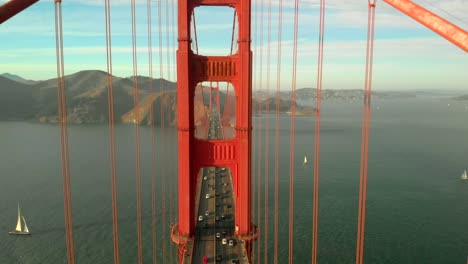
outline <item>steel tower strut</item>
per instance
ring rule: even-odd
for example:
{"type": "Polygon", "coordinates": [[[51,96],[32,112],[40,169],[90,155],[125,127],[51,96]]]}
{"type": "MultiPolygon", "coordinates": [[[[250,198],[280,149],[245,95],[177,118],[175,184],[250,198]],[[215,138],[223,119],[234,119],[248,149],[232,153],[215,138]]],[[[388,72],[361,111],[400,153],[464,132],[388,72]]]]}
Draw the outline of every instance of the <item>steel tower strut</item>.
{"type": "Polygon", "coordinates": [[[247,254],[250,255],[250,240],[256,237],[251,220],[251,138],[252,134],[251,105],[252,54],[251,49],[251,0],[178,0],[178,40],[177,61],[178,139],[179,157],[178,161],[179,175],[179,222],[171,232],[172,240],[179,245],[179,258],[181,262],[187,245],[193,241],[196,221],[195,212],[195,200],[197,184],[197,176],[201,168],[211,166],[226,167],[231,170],[234,191],[235,207],[235,222],[236,236],[246,242],[247,254]],[[205,82],[229,82],[236,94],[236,134],[234,138],[226,140],[203,140],[195,138],[194,111],[194,105],[195,87],[200,83],[205,82]],[[235,54],[228,56],[204,56],[196,54],[191,50],[191,18],[194,8],[199,6],[224,6],[234,8],[238,16],[238,50],[235,54]]]}

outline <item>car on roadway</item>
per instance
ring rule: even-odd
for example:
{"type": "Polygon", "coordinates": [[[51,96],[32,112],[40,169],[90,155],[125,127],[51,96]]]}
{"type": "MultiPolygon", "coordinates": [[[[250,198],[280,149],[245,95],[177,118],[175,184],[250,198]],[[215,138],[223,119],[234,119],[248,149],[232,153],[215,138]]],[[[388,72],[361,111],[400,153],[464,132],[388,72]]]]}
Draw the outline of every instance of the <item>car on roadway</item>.
{"type": "Polygon", "coordinates": [[[234,239],[230,239],[228,244],[230,245],[228,246],[234,246],[235,244],[235,240],[234,239]]]}
{"type": "Polygon", "coordinates": [[[209,263],[208,262],[208,257],[207,256],[203,256],[202,261],[203,264],[209,263]]]}
{"type": "Polygon", "coordinates": [[[222,260],[222,255],[218,255],[217,257],[216,255],[216,262],[221,262],[222,260]]]}
{"type": "Polygon", "coordinates": [[[227,239],[225,238],[222,239],[222,244],[225,245],[227,244],[227,239]]]}
{"type": "Polygon", "coordinates": [[[210,194],[208,192],[205,197],[207,198],[205,199],[209,199],[210,198],[210,194]]]}
{"type": "Polygon", "coordinates": [[[209,216],[210,214],[211,213],[207,210],[205,213],[205,216],[209,216]]]}
{"type": "Polygon", "coordinates": [[[221,233],[217,232],[216,234],[216,238],[220,238],[221,237],[221,233]]]}
{"type": "Polygon", "coordinates": [[[206,176],[204,176],[203,179],[206,180],[209,178],[206,176]]]}
{"type": "Polygon", "coordinates": [[[199,221],[203,221],[203,216],[201,214],[198,218],[199,221]]]}

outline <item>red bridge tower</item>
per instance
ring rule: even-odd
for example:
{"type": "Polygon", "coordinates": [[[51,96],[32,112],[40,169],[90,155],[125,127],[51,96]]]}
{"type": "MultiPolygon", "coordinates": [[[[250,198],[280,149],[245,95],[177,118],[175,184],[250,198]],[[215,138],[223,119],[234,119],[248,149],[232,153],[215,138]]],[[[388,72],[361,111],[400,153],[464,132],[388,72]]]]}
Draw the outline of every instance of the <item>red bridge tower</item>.
{"type": "Polygon", "coordinates": [[[235,215],[236,235],[246,242],[246,248],[249,255],[251,245],[250,241],[254,236],[254,228],[251,222],[251,127],[251,86],[252,72],[251,33],[251,0],[178,0],[178,40],[177,63],[178,93],[178,136],[179,158],[178,162],[179,176],[179,223],[173,227],[171,236],[173,241],[179,244],[179,257],[181,261],[187,245],[193,239],[196,221],[195,208],[195,200],[197,184],[197,176],[201,168],[213,166],[230,168],[232,176],[235,202],[235,215]],[[194,135],[194,103],[195,87],[200,83],[205,81],[218,82],[229,82],[235,91],[236,97],[236,132],[235,137],[228,140],[207,140],[197,139],[194,135]],[[191,49],[191,22],[190,18],[194,8],[199,6],[227,6],[235,9],[238,19],[238,52],[230,56],[202,56],[193,53],[191,49]]]}

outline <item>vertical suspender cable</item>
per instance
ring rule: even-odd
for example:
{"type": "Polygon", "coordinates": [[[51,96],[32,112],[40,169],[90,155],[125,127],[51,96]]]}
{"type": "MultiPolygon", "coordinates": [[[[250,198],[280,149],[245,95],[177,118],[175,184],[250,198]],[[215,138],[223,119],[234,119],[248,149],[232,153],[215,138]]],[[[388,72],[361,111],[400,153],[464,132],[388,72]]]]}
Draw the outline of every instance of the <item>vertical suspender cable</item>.
{"type": "Polygon", "coordinates": [[[192,11],[193,27],[194,31],[195,47],[195,54],[199,54],[198,45],[197,33],[196,24],[195,15],[195,11],[192,11]]]}
{"type": "Polygon", "coordinates": [[[373,55],[374,36],[375,16],[375,8],[376,0],[368,0],[368,28],[367,37],[366,60],[365,85],[364,96],[364,103],[362,127],[361,161],[360,178],[359,204],[358,215],[358,228],[356,252],[356,264],[363,264],[363,259],[364,248],[365,230],[366,206],[367,187],[368,165],[368,152],[369,142],[370,120],[371,109],[370,106],[371,102],[373,55]]]}
{"type": "Polygon", "coordinates": [[[264,117],[265,123],[265,167],[264,171],[265,175],[264,184],[264,205],[265,209],[264,222],[265,222],[264,227],[264,263],[269,264],[268,259],[268,245],[269,241],[268,237],[269,229],[268,225],[269,221],[269,212],[268,208],[269,192],[269,142],[270,144],[269,135],[269,119],[270,101],[270,56],[271,50],[270,46],[271,38],[271,23],[272,1],[268,0],[268,19],[267,50],[267,58],[266,65],[267,69],[266,76],[266,90],[265,113],[264,117]]]}
{"type": "Polygon", "coordinates": [[[60,130],[61,154],[63,183],[64,203],[65,232],[67,251],[67,264],[75,264],[73,231],[71,194],[70,173],[70,164],[69,157],[68,138],[67,121],[66,98],[64,75],[63,37],[62,18],[62,11],[61,0],[55,0],[55,22],[56,44],[57,75],[58,95],[58,106],[60,130]]]}
{"type": "MultiPolygon", "coordinates": [[[[171,211],[170,215],[172,223],[177,222],[177,209],[176,211],[177,205],[177,197],[176,193],[177,179],[179,177],[176,177],[177,173],[176,158],[172,158],[176,152],[177,148],[173,147],[173,153],[171,157],[172,164],[171,169],[171,194],[173,198],[173,202],[171,207],[171,211]]],[[[172,68],[174,81],[175,83],[177,79],[176,66],[176,50],[175,45],[176,47],[175,39],[176,41],[175,22],[175,16],[176,18],[175,9],[175,0],[171,0],[171,11],[172,13],[171,18],[172,30],[171,39],[171,43],[172,47],[169,52],[172,53],[172,63],[173,61],[172,68]]],[[[174,256],[176,253],[176,248],[175,244],[171,243],[171,256],[174,256]]],[[[169,142],[176,142],[177,138],[176,133],[171,133],[172,140],[169,142]]],[[[176,117],[174,111],[174,116],[170,119],[175,121],[176,117]]]]}
{"type": "Polygon", "coordinates": [[[154,122],[154,102],[155,98],[153,84],[153,75],[152,34],[152,21],[151,4],[151,0],[147,0],[148,33],[148,48],[149,82],[149,88],[151,100],[150,116],[151,134],[151,171],[152,179],[151,183],[152,215],[152,254],[153,264],[157,263],[157,256],[156,225],[156,163],[156,149],[155,134],[156,132],[154,122]]]}
{"type": "Polygon", "coordinates": [[[294,32],[293,47],[292,82],[291,105],[291,115],[290,156],[290,170],[289,211],[289,264],[293,264],[293,256],[294,250],[293,246],[294,236],[294,172],[295,140],[295,124],[296,102],[296,86],[297,64],[297,53],[298,31],[298,18],[299,0],[295,0],[294,15],[294,32]]]}
{"type": "Polygon", "coordinates": [[[118,213],[116,167],[116,153],[115,142],[114,111],[113,75],[112,74],[112,45],[111,30],[110,7],[110,0],[105,0],[106,41],[107,67],[108,98],[108,119],[109,125],[110,169],[111,183],[112,205],[113,240],[114,264],[120,264],[119,243],[118,213]]]}
{"type": "Polygon", "coordinates": [[[136,38],[136,13],[135,0],[132,0],[131,3],[132,25],[132,44],[133,66],[133,73],[134,87],[133,91],[134,101],[135,134],[136,156],[136,184],[137,206],[137,235],[138,257],[138,263],[141,264],[143,263],[142,245],[142,223],[141,216],[142,218],[141,199],[141,184],[140,161],[140,142],[139,133],[140,115],[140,111],[138,107],[138,74],[137,61],[136,38]]]}
{"type": "MultiPolygon", "coordinates": [[[[258,38],[258,0],[253,0],[253,5],[254,9],[253,13],[254,17],[254,22],[255,26],[253,31],[254,39],[253,64],[254,70],[253,74],[253,79],[254,85],[253,89],[258,90],[258,54],[257,56],[258,44],[257,42],[258,38]]],[[[255,141],[252,145],[253,158],[252,165],[252,172],[254,172],[253,178],[255,183],[255,187],[251,190],[256,190],[258,194],[260,187],[259,176],[257,172],[259,162],[256,161],[259,159],[259,150],[258,146],[255,141]]],[[[259,212],[260,208],[260,195],[253,192],[253,201],[254,207],[252,214],[256,221],[258,228],[257,230],[261,230],[261,220],[259,212]]],[[[256,263],[261,263],[259,262],[260,256],[260,250],[261,232],[259,231],[257,242],[257,248],[255,252],[257,259],[256,263]]],[[[258,111],[259,106],[258,99],[252,100],[253,104],[252,109],[254,113],[258,111]]],[[[258,126],[253,126],[253,137],[257,142],[259,128],[258,126]]]]}
{"type": "MultiPolygon", "coordinates": [[[[226,88],[225,103],[223,112],[222,117],[223,117],[222,120],[227,120],[228,122],[228,116],[224,117],[224,116],[226,113],[226,109],[229,109],[228,106],[230,107],[231,106],[229,96],[229,88],[230,84],[228,81],[226,88]]],[[[234,12],[233,18],[233,22],[231,39],[230,56],[233,54],[234,42],[235,31],[236,29],[235,25],[237,13],[236,9],[234,12]]],[[[225,134],[223,123],[221,131],[223,132],[223,139],[225,134]]],[[[235,91],[233,88],[234,93],[233,95],[235,98],[235,91]]]]}
{"type": "MultiPolygon", "coordinates": [[[[262,131],[263,127],[261,115],[262,113],[262,99],[264,98],[259,98],[258,105],[258,110],[259,118],[258,123],[257,138],[258,150],[257,148],[258,158],[258,165],[257,169],[258,181],[258,188],[257,192],[258,198],[258,211],[259,225],[261,225],[261,198],[262,182],[261,178],[262,174],[262,131]]],[[[259,52],[259,73],[258,71],[259,79],[259,85],[256,90],[260,91],[263,87],[263,32],[264,26],[263,22],[264,18],[264,0],[260,0],[261,9],[260,10],[260,26],[259,35],[260,39],[259,44],[260,51],[259,52]]],[[[259,254],[258,255],[257,263],[261,263],[261,240],[259,235],[258,250],[259,254]]],[[[265,239],[264,235],[262,239],[265,239]]],[[[263,228],[263,229],[265,233],[265,229],[263,228]]]]}
{"type": "MultiPolygon", "coordinates": [[[[161,2],[163,1],[158,1],[158,19],[159,51],[159,55],[160,81],[159,85],[160,115],[161,137],[160,149],[161,149],[160,157],[163,159],[166,155],[164,153],[165,143],[164,145],[165,138],[164,140],[165,128],[164,107],[162,98],[164,90],[163,80],[163,76],[164,70],[163,70],[162,35],[162,11],[161,2]]],[[[166,263],[166,226],[166,197],[165,186],[166,182],[165,175],[165,164],[164,159],[161,163],[161,177],[162,193],[161,204],[162,216],[162,240],[163,245],[162,247],[163,263],[166,263]]]]}
{"type": "MultiPolygon", "coordinates": [[[[169,0],[166,0],[165,16],[166,20],[166,51],[167,73],[167,80],[170,81],[171,77],[171,53],[169,33],[170,31],[169,27],[170,25],[169,2],[169,0]]],[[[172,194],[171,190],[172,178],[172,169],[173,161],[170,157],[172,152],[171,147],[167,144],[168,148],[164,150],[166,154],[167,153],[166,157],[169,157],[168,164],[168,171],[167,178],[168,176],[167,186],[164,186],[168,191],[169,214],[168,212],[169,224],[172,220],[171,218],[172,212],[172,194]]],[[[169,243],[169,262],[173,264],[173,256],[171,253],[171,243],[169,243]]],[[[169,107],[167,110],[168,124],[168,128],[171,120],[171,113],[169,107]]],[[[169,105],[169,97],[165,92],[164,99],[165,97],[166,107],[170,106],[169,105]]],[[[168,134],[168,139],[171,139],[171,133],[168,134]]],[[[166,232],[166,230],[163,231],[166,232]]]]}
{"type": "Polygon", "coordinates": [[[325,0],[320,0],[320,20],[318,56],[317,84],[316,105],[316,111],[314,149],[314,168],[313,195],[313,213],[312,236],[312,264],[317,264],[318,236],[319,193],[320,152],[320,138],[321,116],[322,83],[324,43],[325,10],[325,0]]]}
{"type": "Polygon", "coordinates": [[[274,264],[278,264],[278,234],[279,232],[278,228],[279,196],[279,135],[280,121],[279,119],[280,103],[281,71],[281,53],[282,49],[281,45],[282,41],[282,14],[283,4],[282,0],[279,0],[278,5],[278,31],[277,62],[276,99],[275,122],[276,126],[275,127],[275,205],[274,214],[275,212],[274,220],[275,218],[274,227],[274,264]]]}

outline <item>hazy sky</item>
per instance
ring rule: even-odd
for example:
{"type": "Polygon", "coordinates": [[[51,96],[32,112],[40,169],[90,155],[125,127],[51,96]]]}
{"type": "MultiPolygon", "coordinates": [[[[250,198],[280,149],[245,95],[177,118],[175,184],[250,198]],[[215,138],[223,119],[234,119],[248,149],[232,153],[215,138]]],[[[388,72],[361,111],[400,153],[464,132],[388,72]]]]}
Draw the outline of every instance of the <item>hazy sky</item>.
{"type": "MultiPolygon", "coordinates": [[[[374,76],[374,89],[379,90],[435,89],[468,90],[468,54],[426,28],[381,1],[377,1],[374,76]]],[[[55,53],[54,10],[53,0],[43,0],[0,26],[0,73],[9,72],[31,79],[44,79],[56,77],[55,53]]],[[[363,89],[367,23],[367,0],[327,0],[324,69],[324,89],[363,89]]],[[[65,73],[68,74],[87,69],[106,70],[104,9],[103,0],[63,0],[65,73]]],[[[300,10],[298,78],[298,87],[315,87],[316,75],[318,20],[318,0],[300,0],[300,10]]],[[[201,54],[226,55],[230,48],[233,10],[229,8],[219,8],[201,7],[196,10],[197,30],[201,54]]],[[[132,76],[131,31],[131,12],[129,0],[112,0],[112,21],[114,74],[118,76],[132,76]]],[[[256,53],[255,77],[260,75],[260,51],[263,47],[262,88],[266,88],[268,21],[268,0],[256,0],[252,9],[252,48],[256,53]],[[264,16],[261,16],[261,2],[264,2],[264,16]],[[261,36],[263,31],[263,46],[261,46],[261,36]]],[[[281,83],[284,90],[291,88],[293,20],[293,1],[284,0],[281,83]]],[[[468,29],[468,0],[413,0],[465,29],[468,29]]],[[[138,66],[140,75],[148,75],[146,1],[138,1],[137,14],[137,26],[138,66]]],[[[167,54],[168,49],[166,33],[169,28],[169,52],[174,50],[176,29],[171,19],[166,26],[166,3],[172,16],[172,0],[166,0],[162,3],[162,47],[163,77],[168,79],[167,54]]],[[[270,86],[276,87],[278,12],[277,1],[272,0],[271,23],[271,49],[270,86]]],[[[158,2],[153,0],[153,77],[160,77],[158,13],[158,2]]],[[[171,81],[175,76],[173,67],[169,67],[171,81]]],[[[171,52],[169,64],[173,64],[174,57],[171,52]]]]}

